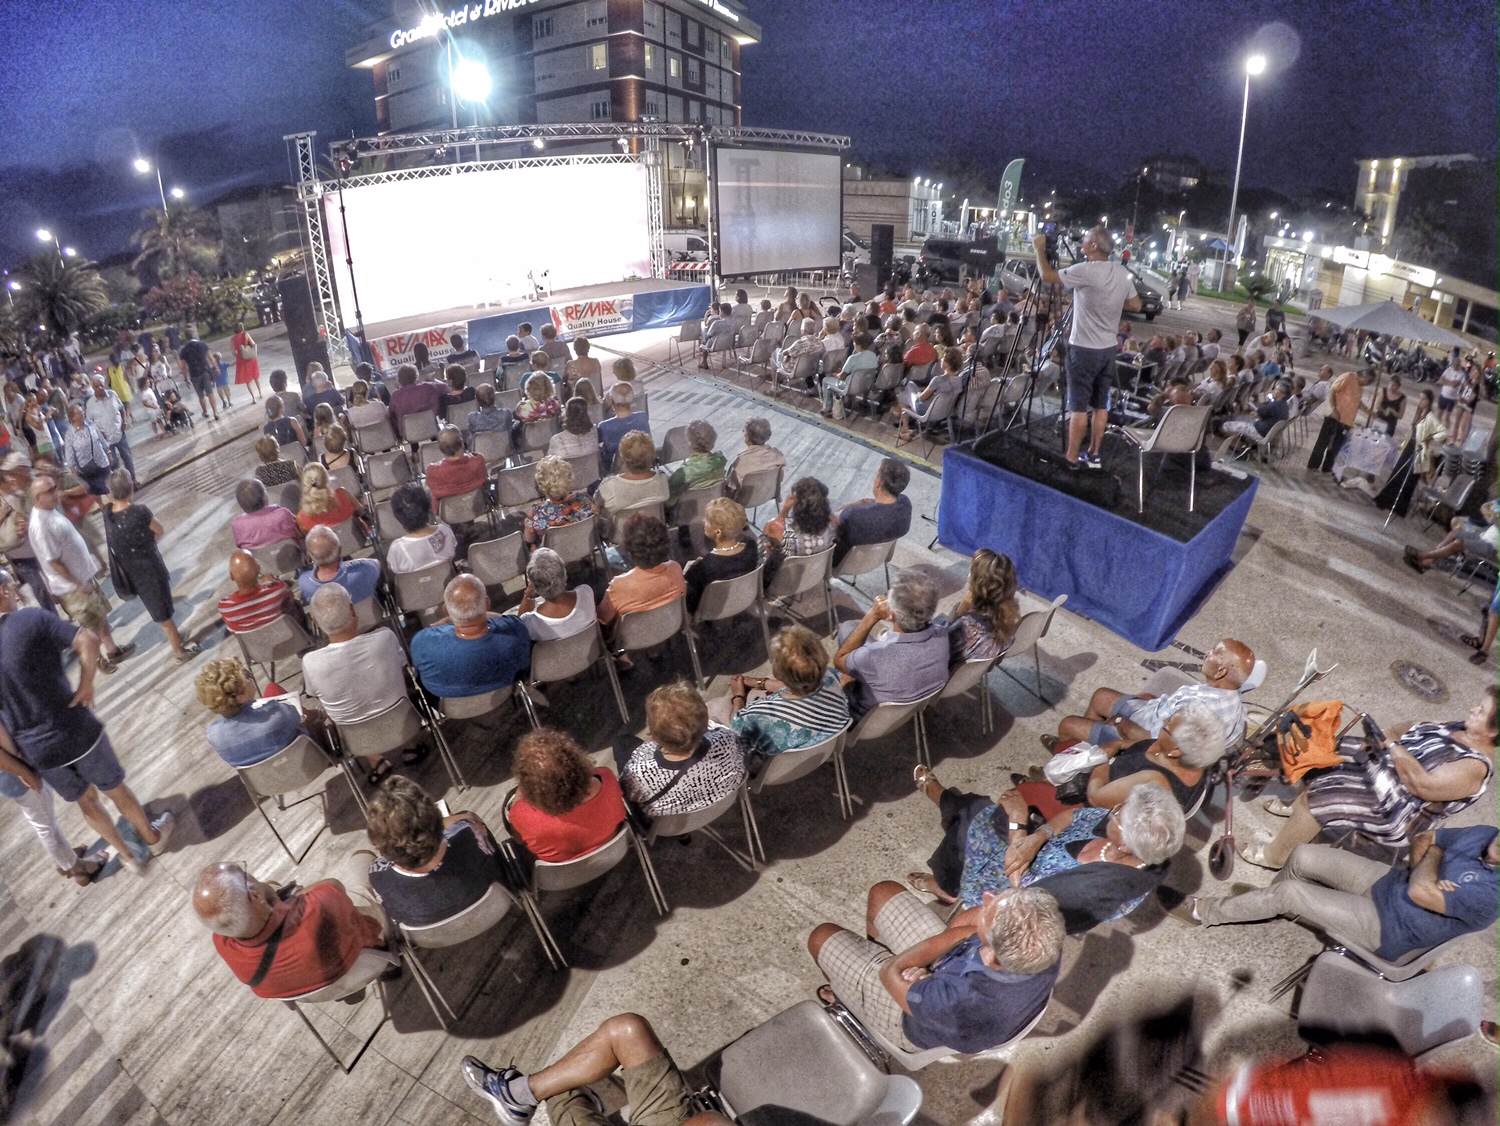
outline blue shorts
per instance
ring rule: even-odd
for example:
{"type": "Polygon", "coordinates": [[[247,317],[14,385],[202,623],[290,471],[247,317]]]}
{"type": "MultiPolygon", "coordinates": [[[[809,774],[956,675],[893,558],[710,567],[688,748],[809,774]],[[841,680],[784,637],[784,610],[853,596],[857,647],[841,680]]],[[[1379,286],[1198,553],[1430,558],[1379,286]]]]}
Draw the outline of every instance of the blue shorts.
{"type": "Polygon", "coordinates": [[[82,757],[67,765],[35,771],[39,776],[52,787],[63,800],[70,803],[76,802],[92,787],[105,791],[113,790],[125,782],[125,773],[106,735],[101,733],[99,739],[82,757]]]}
{"type": "Polygon", "coordinates": [[[1119,352],[1118,347],[1092,349],[1068,345],[1066,362],[1067,410],[1073,412],[1108,409],[1114,377],[1114,365],[1119,352]]]}
{"type": "MultiPolygon", "coordinates": [[[[1111,710],[1109,719],[1123,719],[1135,723],[1135,715],[1151,701],[1144,701],[1134,695],[1121,695],[1111,710]]],[[[1106,721],[1093,723],[1090,729],[1089,741],[1097,746],[1120,740],[1122,736],[1118,729],[1112,724],[1106,721]]]]}

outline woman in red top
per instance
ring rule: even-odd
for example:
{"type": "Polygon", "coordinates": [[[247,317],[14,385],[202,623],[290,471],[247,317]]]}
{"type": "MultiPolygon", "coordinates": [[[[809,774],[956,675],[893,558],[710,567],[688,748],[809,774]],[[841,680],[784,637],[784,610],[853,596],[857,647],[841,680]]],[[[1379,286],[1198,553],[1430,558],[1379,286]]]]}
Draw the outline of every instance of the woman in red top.
{"type": "Polygon", "coordinates": [[[536,860],[562,862],[575,859],[603,845],[617,832],[626,815],[622,793],[615,773],[595,766],[570,735],[546,728],[526,734],[518,743],[515,758],[517,785],[506,812],[506,822],[513,835],[536,860]]]}
{"type": "Polygon", "coordinates": [[[304,467],[301,477],[302,492],[301,505],[296,517],[297,523],[304,535],[314,527],[320,525],[337,526],[352,518],[363,517],[365,512],[364,505],[341,487],[332,489],[328,473],[321,464],[312,463],[304,467]]]}
{"type": "Polygon", "coordinates": [[[246,330],[243,321],[235,324],[235,334],[230,341],[235,360],[235,384],[240,385],[251,385],[250,390],[252,400],[258,399],[260,390],[260,372],[258,364],[258,347],[246,330]]]}

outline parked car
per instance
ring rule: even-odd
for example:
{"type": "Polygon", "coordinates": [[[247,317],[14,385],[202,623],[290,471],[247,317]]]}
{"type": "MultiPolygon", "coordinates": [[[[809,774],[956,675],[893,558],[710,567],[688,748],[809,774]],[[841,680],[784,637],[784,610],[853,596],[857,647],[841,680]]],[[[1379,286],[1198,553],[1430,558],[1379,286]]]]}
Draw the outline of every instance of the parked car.
{"type": "Polygon", "coordinates": [[[1163,309],[1163,301],[1161,295],[1145,281],[1134,267],[1126,266],[1127,271],[1131,274],[1134,281],[1137,296],[1142,306],[1138,313],[1148,322],[1153,320],[1163,309]]]}

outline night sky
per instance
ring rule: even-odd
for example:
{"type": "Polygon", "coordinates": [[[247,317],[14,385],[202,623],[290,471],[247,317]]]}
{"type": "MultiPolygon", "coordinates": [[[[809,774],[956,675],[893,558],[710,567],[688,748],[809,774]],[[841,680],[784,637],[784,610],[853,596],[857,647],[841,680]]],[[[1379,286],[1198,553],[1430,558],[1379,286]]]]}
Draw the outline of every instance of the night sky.
{"type": "MultiPolygon", "coordinates": [[[[995,172],[1015,155],[1030,158],[1025,194],[1063,179],[1117,183],[1142,156],[1162,150],[1195,154],[1214,170],[1233,170],[1245,55],[1262,48],[1273,62],[1252,85],[1244,183],[1295,193],[1327,188],[1351,200],[1356,158],[1461,151],[1495,155],[1500,41],[1493,3],[1236,3],[1070,0],[1015,4],[988,0],[824,1],[749,0],[766,40],[742,53],[745,124],[848,133],[859,155],[910,174],[945,160],[969,160],[995,172]]],[[[234,186],[289,178],[282,134],[315,128],[323,139],[374,132],[370,75],[343,67],[343,54],[366,24],[390,12],[388,0],[243,0],[221,5],[192,0],[98,0],[63,5],[53,0],[0,0],[4,82],[0,112],[0,264],[36,251],[35,227],[47,224],[91,258],[121,250],[141,208],[156,205],[156,181],[130,170],[135,154],[160,155],[169,187],[180,183],[199,204],[234,186]]]]}

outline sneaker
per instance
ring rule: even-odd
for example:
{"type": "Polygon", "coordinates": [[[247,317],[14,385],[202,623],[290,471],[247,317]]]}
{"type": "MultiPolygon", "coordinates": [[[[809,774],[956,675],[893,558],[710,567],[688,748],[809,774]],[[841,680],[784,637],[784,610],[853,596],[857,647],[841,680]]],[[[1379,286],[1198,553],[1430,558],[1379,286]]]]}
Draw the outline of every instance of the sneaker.
{"type": "Polygon", "coordinates": [[[1103,468],[1102,459],[1098,454],[1090,452],[1085,452],[1080,455],[1080,461],[1088,470],[1095,471],[1101,471],[1103,468]]]}
{"type": "Polygon", "coordinates": [[[524,1077],[522,1072],[512,1066],[498,1070],[492,1069],[473,1056],[464,1056],[461,1065],[461,1070],[464,1081],[471,1090],[488,1100],[500,1121],[508,1126],[527,1126],[537,1109],[535,1105],[527,1106],[518,1101],[511,1093],[510,1084],[513,1080],[524,1077]]]}
{"type": "Polygon", "coordinates": [[[136,652],[137,647],[136,643],[132,642],[122,646],[118,646],[113,652],[107,654],[108,658],[112,663],[117,664],[126,659],[136,652]]]}
{"type": "Polygon", "coordinates": [[[175,826],[175,815],[170,811],[165,811],[150,821],[151,828],[159,834],[159,841],[155,844],[148,846],[150,853],[153,857],[162,855],[166,848],[175,826]]]}

